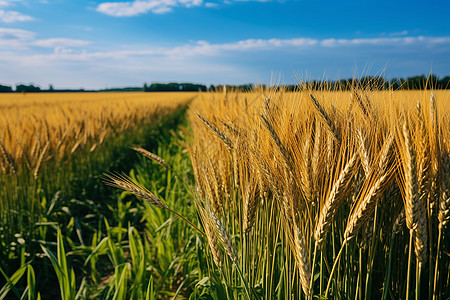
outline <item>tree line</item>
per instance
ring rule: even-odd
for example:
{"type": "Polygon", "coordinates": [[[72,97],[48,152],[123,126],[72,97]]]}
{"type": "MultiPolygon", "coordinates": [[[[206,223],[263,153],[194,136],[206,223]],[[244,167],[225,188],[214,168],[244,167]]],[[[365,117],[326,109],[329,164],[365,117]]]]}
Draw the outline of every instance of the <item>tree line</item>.
{"type": "MultiPolygon", "coordinates": [[[[423,89],[450,89],[450,76],[446,76],[441,78],[432,74],[427,76],[423,75],[404,78],[397,78],[387,79],[381,76],[367,76],[357,79],[329,80],[324,80],[320,81],[316,80],[307,81],[300,85],[282,85],[281,87],[289,91],[293,91],[305,88],[316,90],[324,89],[331,90],[350,90],[356,87],[362,87],[367,89],[380,90],[384,90],[388,89],[399,90],[404,89],[408,90],[423,89]]],[[[48,89],[43,89],[33,84],[20,84],[16,85],[14,90],[11,86],[0,84],[0,93],[27,93],[50,92],[136,92],[140,91],[149,92],[171,92],[202,91],[221,91],[225,89],[229,89],[243,91],[250,91],[257,86],[253,84],[231,85],[211,85],[208,87],[202,84],[186,83],[153,83],[149,84],[145,83],[142,87],[136,87],[114,88],[95,90],[75,89],[55,89],[51,84],[48,89]]],[[[257,85],[259,86],[266,87],[265,85],[257,85]]]]}
{"type": "MultiPolygon", "coordinates": [[[[367,76],[357,79],[350,79],[331,81],[327,80],[323,81],[318,81],[314,80],[306,83],[304,86],[311,89],[347,90],[360,87],[365,89],[376,90],[386,90],[390,89],[397,90],[413,90],[436,89],[450,89],[450,76],[446,76],[440,79],[438,76],[434,75],[425,76],[424,74],[420,76],[415,76],[406,78],[393,78],[389,80],[381,76],[367,76]]],[[[295,90],[299,88],[298,84],[297,86],[287,86],[287,90],[295,90]]]]}
{"type": "Polygon", "coordinates": [[[207,87],[206,86],[201,84],[185,83],[153,83],[149,85],[145,84],[144,83],[143,91],[148,92],[177,92],[198,91],[206,91],[207,87]]]}

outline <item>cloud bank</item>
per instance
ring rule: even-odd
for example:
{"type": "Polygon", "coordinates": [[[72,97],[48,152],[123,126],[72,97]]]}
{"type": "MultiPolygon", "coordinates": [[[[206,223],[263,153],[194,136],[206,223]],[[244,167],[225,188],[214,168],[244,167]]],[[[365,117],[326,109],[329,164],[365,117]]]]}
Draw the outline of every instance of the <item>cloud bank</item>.
{"type": "Polygon", "coordinates": [[[144,14],[150,11],[154,13],[160,14],[170,12],[172,11],[174,7],[180,6],[185,7],[201,6],[203,4],[203,0],[145,0],[147,1],[139,0],[134,1],[120,2],[105,2],[98,5],[96,10],[101,13],[112,16],[117,17],[129,17],[144,14]]]}
{"type": "Polygon", "coordinates": [[[448,75],[450,60],[447,54],[450,50],[450,36],[433,37],[429,36],[399,36],[372,38],[342,39],[338,38],[319,39],[304,37],[285,39],[250,39],[220,43],[213,43],[206,41],[198,41],[171,47],[155,47],[151,45],[130,45],[104,48],[92,41],[73,39],[65,37],[39,39],[36,33],[20,29],[0,28],[0,82],[12,84],[16,82],[33,81],[44,86],[51,82],[58,87],[67,87],[102,88],[107,85],[112,86],[134,85],[153,80],[158,81],[194,81],[206,83],[243,83],[251,81],[262,82],[273,72],[288,74],[300,70],[321,76],[325,70],[328,75],[348,77],[356,65],[363,66],[374,61],[378,63],[379,70],[390,64],[395,76],[416,75],[431,69],[438,74],[448,75]],[[36,82],[37,78],[42,82],[36,82]]]}

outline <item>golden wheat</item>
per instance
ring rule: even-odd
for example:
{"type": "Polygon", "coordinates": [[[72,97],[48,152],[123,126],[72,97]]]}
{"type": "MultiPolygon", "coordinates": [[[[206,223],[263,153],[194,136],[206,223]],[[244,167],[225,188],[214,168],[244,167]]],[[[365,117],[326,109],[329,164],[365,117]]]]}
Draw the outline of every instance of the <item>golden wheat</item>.
{"type": "MultiPolygon", "coordinates": [[[[216,209],[211,205],[215,218],[221,220],[220,231],[233,233],[234,248],[231,260],[235,263],[235,255],[247,259],[238,261],[244,270],[257,268],[247,274],[250,282],[259,282],[264,273],[256,262],[271,266],[276,256],[283,261],[285,275],[289,277],[297,265],[298,277],[302,292],[308,296],[316,293],[320,285],[311,278],[317,252],[322,250],[321,261],[328,267],[320,272],[322,280],[326,277],[329,281],[325,295],[329,294],[334,271],[339,268],[350,282],[353,270],[345,270],[339,260],[342,253],[347,253],[349,267],[363,255],[376,256],[378,260],[385,258],[378,249],[393,246],[391,240],[400,232],[405,218],[412,237],[410,247],[414,247],[420,271],[433,250],[428,233],[434,230],[432,218],[437,219],[443,227],[449,218],[448,165],[448,146],[450,138],[449,95],[446,91],[434,91],[430,98],[430,91],[377,91],[369,87],[360,86],[354,90],[338,92],[311,90],[303,86],[296,92],[287,92],[282,89],[266,90],[260,89],[247,93],[231,92],[202,94],[192,105],[193,140],[190,147],[199,198],[197,202],[198,208],[219,198],[223,209],[216,209]],[[375,248],[367,247],[360,251],[357,258],[349,257],[351,250],[346,247],[353,239],[367,246],[374,235],[381,239],[371,243],[375,248]],[[255,241],[266,241],[262,256],[255,241]],[[273,252],[280,244],[284,247],[285,256],[280,257],[278,252],[273,252]],[[328,265],[330,248],[333,248],[333,270],[328,265]],[[334,246],[341,237],[341,249],[336,256],[334,246]],[[439,207],[439,212],[434,214],[425,208],[439,207]],[[214,187],[218,184],[216,178],[220,178],[220,189],[214,187]],[[334,235],[326,235],[331,227],[334,235]],[[312,254],[310,244],[316,249],[312,254]],[[227,190],[227,196],[220,195],[227,190]],[[362,236],[358,234],[363,226],[362,236]]],[[[337,289],[344,289],[354,297],[355,287],[351,282],[333,287],[333,296],[337,296],[337,289]]],[[[296,279],[286,277],[284,283],[287,287],[296,279]]],[[[290,288],[287,292],[299,296],[300,291],[290,288]]],[[[358,289],[363,289],[363,278],[358,278],[358,289]]],[[[358,276],[370,276],[372,265],[366,274],[358,272],[358,276]]],[[[266,297],[273,297],[272,292],[265,292],[266,297]]]]}

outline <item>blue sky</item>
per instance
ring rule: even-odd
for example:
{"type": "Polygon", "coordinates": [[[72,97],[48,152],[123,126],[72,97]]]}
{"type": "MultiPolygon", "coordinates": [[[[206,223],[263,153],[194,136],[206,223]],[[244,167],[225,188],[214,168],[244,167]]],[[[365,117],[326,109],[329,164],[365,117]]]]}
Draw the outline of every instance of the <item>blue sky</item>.
{"type": "Polygon", "coordinates": [[[426,74],[431,71],[440,76],[450,75],[450,0],[432,1],[376,1],[230,0],[144,0],[135,1],[0,0],[0,84],[33,83],[45,89],[52,83],[55,88],[77,88],[98,89],[108,87],[141,86],[145,83],[178,81],[211,84],[274,83],[295,83],[301,80],[326,78],[336,79],[384,72],[388,78],[426,74]]]}

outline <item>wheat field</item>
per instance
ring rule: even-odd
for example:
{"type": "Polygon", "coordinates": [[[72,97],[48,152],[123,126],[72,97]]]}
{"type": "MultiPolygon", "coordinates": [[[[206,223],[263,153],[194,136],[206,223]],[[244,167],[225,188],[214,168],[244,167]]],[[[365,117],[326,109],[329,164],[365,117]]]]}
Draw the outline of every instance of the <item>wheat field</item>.
{"type": "Polygon", "coordinates": [[[0,120],[0,145],[2,155],[0,161],[3,173],[14,172],[17,164],[23,163],[37,174],[41,162],[46,160],[49,154],[60,159],[89,143],[92,151],[112,133],[122,131],[145,120],[155,118],[160,114],[167,113],[194,97],[193,94],[155,93],[150,94],[146,93],[47,93],[21,94],[0,94],[0,112],[2,116],[0,120]]]}
{"type": "Polygon", "coordinates": [[[68,95],[15,95],[0,102],[5,113],[1,121],[4,130],[1,138],[1,175],[0,270],[5,279],[0,296],[13,292],[18,296],[36,299],[58,295],[65,299],[425,299],[446,299],[450,296],[449,221],[450,215],[450,93],[445,90],[392,91],[374,89],[374,85],[359,85],[348,91],[321,90],[300,84],[297,91],[289,92],[279,88],[255,88],[252,92],[228,91],[200,93],[122,94],[117,93],[68,95]],[[141,160],[125,167],[119,163],[130,161],[130,152],[144,156],[141,160]],[[127,191],[114,199],[105,184],[127,191]],[[142,147],[147,135],[152,137],[148,148],[142,147]],[[156,148],[153,140],[162,143],[156,148]],[[54,290],[44,288],[50,283],[54,290]]]}
{"type": "Polygon", "coordinates": [[[360,299],[379,298],[409,299],[413,295],[418,299],[448,297],[449,276],[448,237],[442,242],[448,230],[450,202],[450,95],[448,91],[377,91],[361,88],[346,92],[318,91],[305,88],[293,93],[276,90],[260,90],[249,93],[229,92],[204,94],[191,105],[191,118],[193,131],[190,153],[195,174],[198,196],[195,201],[206,233],[212,259],[215,265],[223,270],[223,278],[228,286],[243,285],[246,292],[234,290],[235,295],[266,299],[280,298],[289,299],[324,297],[360,299]]]}

